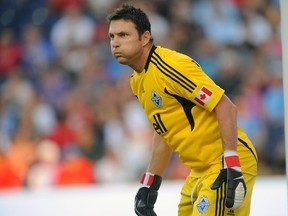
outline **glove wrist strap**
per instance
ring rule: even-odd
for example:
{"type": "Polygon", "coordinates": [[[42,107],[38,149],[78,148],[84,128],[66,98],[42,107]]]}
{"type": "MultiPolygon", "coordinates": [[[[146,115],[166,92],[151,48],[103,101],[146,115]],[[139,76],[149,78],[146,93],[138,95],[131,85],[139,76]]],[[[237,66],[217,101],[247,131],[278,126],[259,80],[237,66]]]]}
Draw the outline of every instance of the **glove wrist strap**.
{"type": "Polygon", "coordinates": [[[162,182],[162,177],[158,175],[150,173],[151,172],[145,172],[142,177],[140,181],[140,183],[141,183],[143,187],[151,188],[152,189],[157,190],[159,189],[162,182]]]}
{"type": "Polygon", "coordinates": [[[230,150],[228,151],[224,151],[224,168],[231,168],[235,170],[240,172],[242,171],[240,165],[240,161],[238,155],[236,151],[232,151],[230,150]]]}

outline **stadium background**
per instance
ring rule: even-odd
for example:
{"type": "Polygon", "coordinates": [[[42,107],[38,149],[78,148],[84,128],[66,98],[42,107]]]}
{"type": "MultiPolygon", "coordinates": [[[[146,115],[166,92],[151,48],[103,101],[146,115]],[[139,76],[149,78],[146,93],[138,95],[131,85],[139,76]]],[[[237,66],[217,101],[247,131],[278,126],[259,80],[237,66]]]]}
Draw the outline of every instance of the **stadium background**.
{"type": "MultiPolygon", "coordinates": [[[[114,0],[4,0],[0,2],[0,168],[0,195],[9,196],[14,193],[71,187],[95,187],[136,184],[149,159],[151,128],[141,108],[130,91],[129,80],[131,69],[118,63],[111,57],[105,17],[110,11],[124,1],[114,0]]],[[[187,54],[194,58],[217,83],[222,86],[238,107],[239,113],[239,123],[248,133],[255,145],[259,155],[259,178],[285,175],[284,126],[284,105],[282,79],[279,0],[150,0],[148,1],[133,1],[147,12],[152,24],[152,32],[156,45],[165,46],[187,54]]],[[[181,182],[188,172],[187,168],[182,166],[174,154],[165,174],[165,180],[181,182]]]]}

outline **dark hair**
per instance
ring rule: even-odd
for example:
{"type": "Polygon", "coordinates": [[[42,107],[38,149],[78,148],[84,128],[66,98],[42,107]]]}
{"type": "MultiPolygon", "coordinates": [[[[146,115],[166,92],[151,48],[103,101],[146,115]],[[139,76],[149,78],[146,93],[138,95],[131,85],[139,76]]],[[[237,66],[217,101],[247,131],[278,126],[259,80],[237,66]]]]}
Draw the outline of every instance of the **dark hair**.
{"type": "MultiPolygon", "coordinates": [[[[146,14],[140,8],[136,8],[132,5],[127,3],[123,3],[122,6],[116,9],[110,14],[107,16],[107,20],[109,23],[114,20],[119,20],[121,19],[128,20],[132,21],[135,25],[137,31],[140,37],[144,32],[149,31],[151,34],[151,25],[149,20],[146,14]]],[[[153,41],[152,35],[150,41],[153,41]]]]}

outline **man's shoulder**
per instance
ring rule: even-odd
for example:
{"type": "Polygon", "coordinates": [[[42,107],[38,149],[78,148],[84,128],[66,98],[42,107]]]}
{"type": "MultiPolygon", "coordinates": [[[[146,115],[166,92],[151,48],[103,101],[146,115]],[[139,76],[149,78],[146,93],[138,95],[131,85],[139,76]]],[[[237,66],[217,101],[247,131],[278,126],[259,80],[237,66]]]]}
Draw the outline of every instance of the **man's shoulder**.
{"type": "Polygon", "coordinates": [[[191,60],[191,57],[187,55],[176,50],[171,49],[166,47],[157,46],[157,48],[155,50],[156,55],[157,55],[164,60],[170,62],[174,62],[180,60],[178,61],[185,60],[191,60]]]}
{"type": "Polygon", "coordinates": [[[155,50],[155,53],[159,54],[157,55],[161,55],[161,56],[166,54],[167,56],[167,54],[170,55],[177,55],[181,53],[179,53],[175,50],[165,47],[159,46],[157,46],[155,50]]]}

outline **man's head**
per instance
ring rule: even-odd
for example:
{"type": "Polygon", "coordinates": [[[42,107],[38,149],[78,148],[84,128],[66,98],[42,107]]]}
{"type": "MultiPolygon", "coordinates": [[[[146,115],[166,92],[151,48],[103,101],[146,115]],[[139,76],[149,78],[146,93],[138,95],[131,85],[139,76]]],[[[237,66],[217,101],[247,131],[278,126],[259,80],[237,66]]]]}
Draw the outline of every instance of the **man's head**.
{"type": "MultiPolygon", "coordinates": [[[[120,8],[118,8],[113,12],[107,16],[107,21],[109,22],[124,19],[122,20],[130,21],[134,24],[139,36],[139,37],[144,33],[147,31],[150,32],[150,36],[151,34],[151,25],[149,20],[147,16],[142,10],[131,5],[126,3],[127,4],[123,4],[120,8]]],[[[151,35],[150,42],[154,41],[151,35]]]]}
{"type": "Polygon", "coordinates": [[[151,34],[151,26],[149,20],[147,16],[143,11],[132,6],[127,4],[123,4],[120,8],[116,9],[112,14],[108,15],[107,19],[109,23],[109,33],[111,49],[112,53],[119,63],[127,65],[134,69],[136,71],[142,71],[145,65],[150,49],[153,44],[153,40],[151,34]]]}

